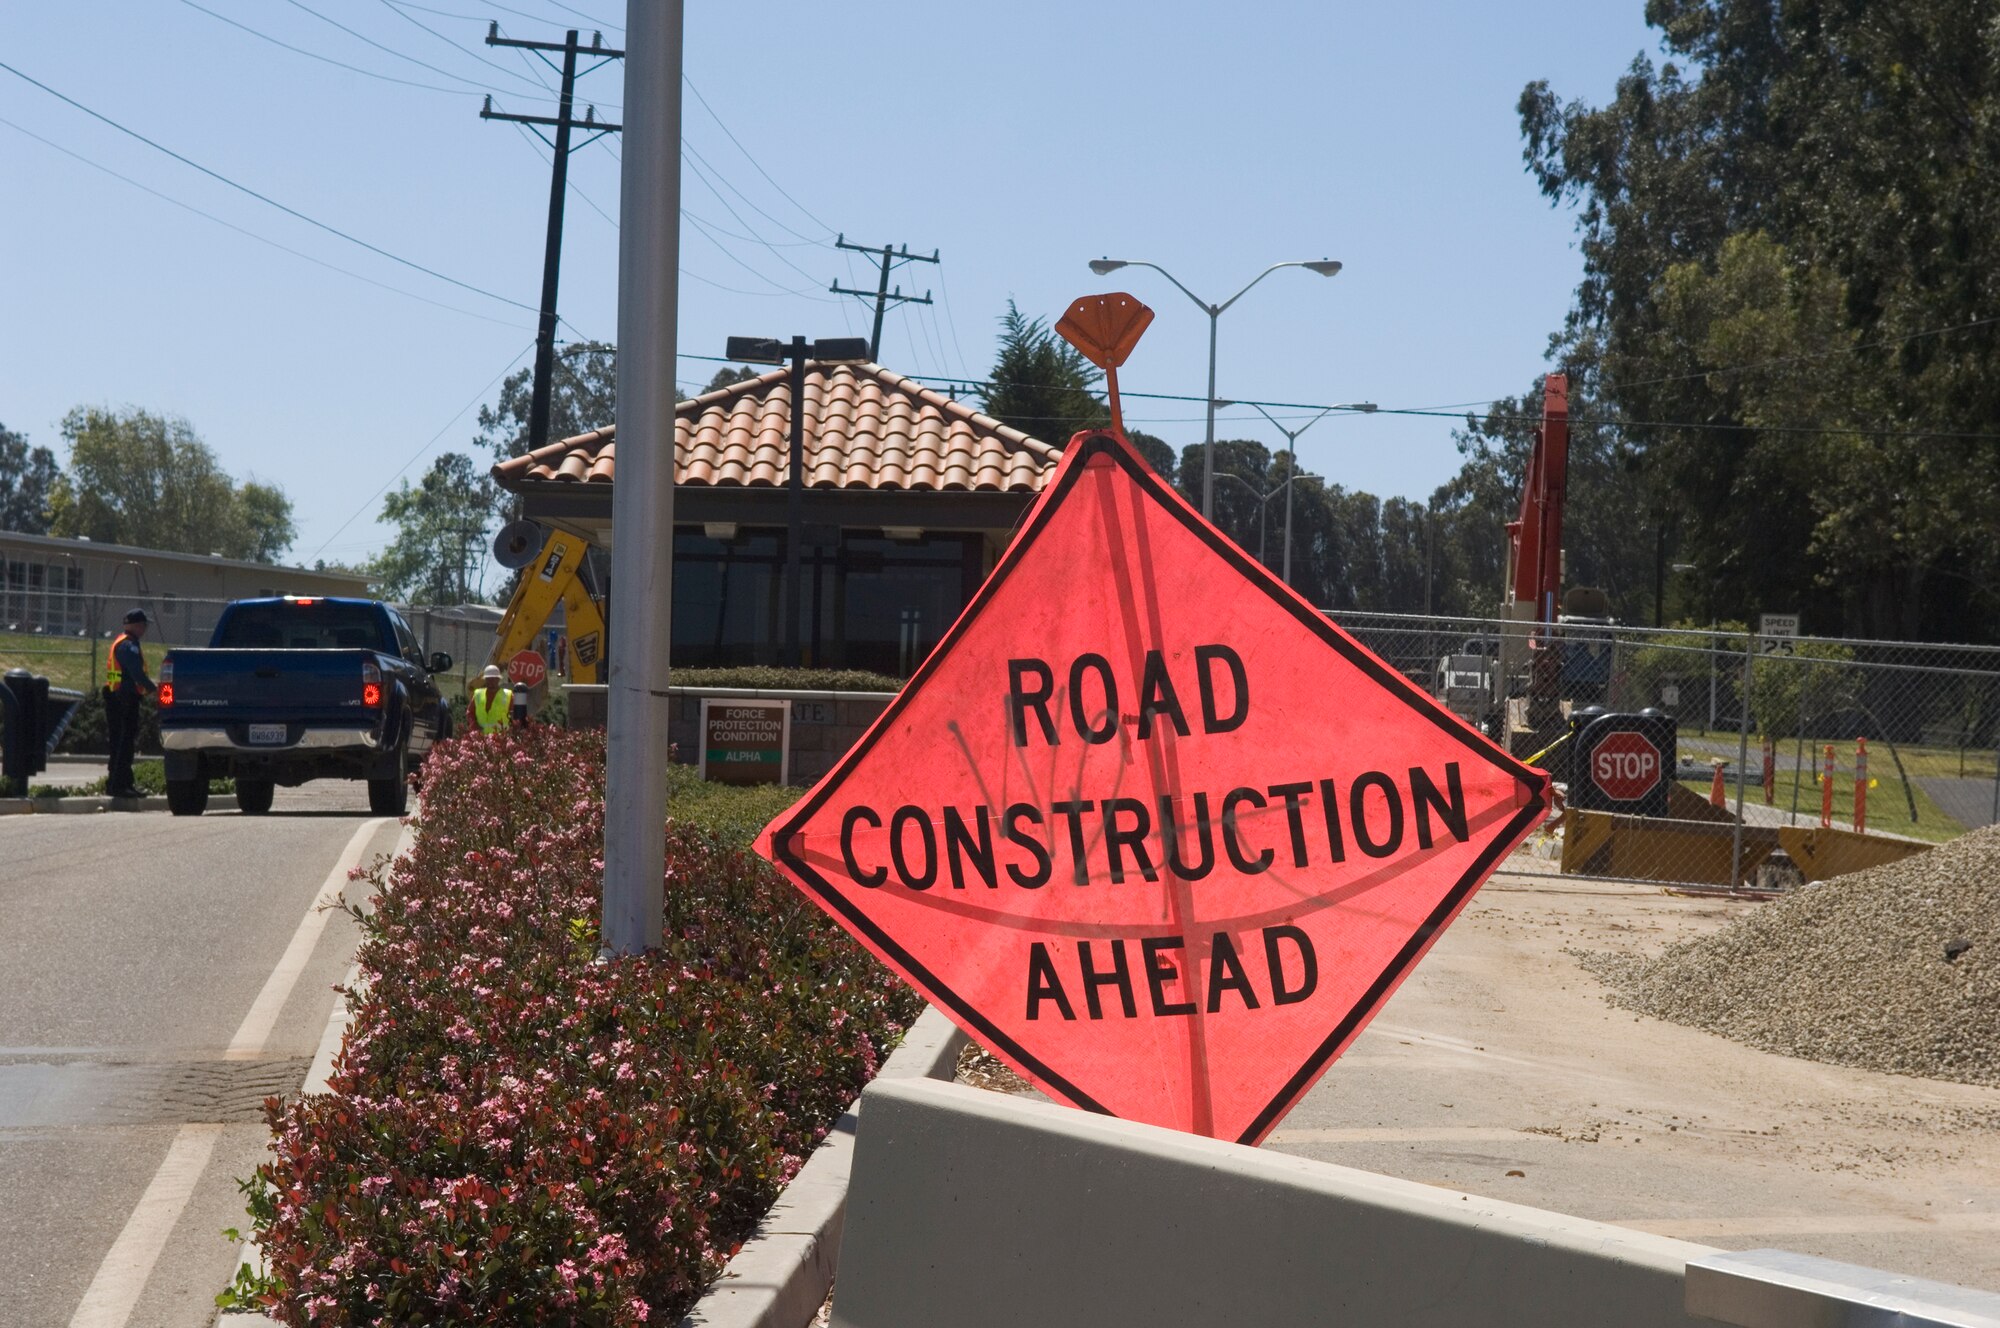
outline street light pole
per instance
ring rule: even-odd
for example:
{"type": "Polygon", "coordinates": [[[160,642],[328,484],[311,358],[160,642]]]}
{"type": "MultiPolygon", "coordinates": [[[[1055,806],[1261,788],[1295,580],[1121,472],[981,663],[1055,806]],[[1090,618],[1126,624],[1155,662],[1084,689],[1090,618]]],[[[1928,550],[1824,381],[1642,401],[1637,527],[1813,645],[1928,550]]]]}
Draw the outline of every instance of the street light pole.
{"type": "Polygon", "coordinates": [[[1214,483],[1216,471],[1214,462],[1217,354],[1217,329],[1220,315],[1273,271],[1289,267],[1303,267],[1325,277],[1335,276],[1342,268],[1342,263],[1332,260],[1290,260],[1272,264],[1228,299],[1218,304],[1204,301],[1165,269],[1154,263],[1142,260],[1112,260],[1107,257],[1089,261],[1092,273],[1104,275],[1126,266],[1148,267],[1159,273],[1198,306],[1211,319],[1202,501],[1202,514],[1205,519],[1213,520],[1214,483]]]}
{"type": "Polygon", "coordinates": [[[676,388],[675,382],[680,196],[683,0],[628,0],[619,258],[617,427],[620,442],[613,508],[611,648],[608,653],[606,810],[600,939],[605,953],[616,957],[658,948],[662,939],[671,600],[676,388]]]}

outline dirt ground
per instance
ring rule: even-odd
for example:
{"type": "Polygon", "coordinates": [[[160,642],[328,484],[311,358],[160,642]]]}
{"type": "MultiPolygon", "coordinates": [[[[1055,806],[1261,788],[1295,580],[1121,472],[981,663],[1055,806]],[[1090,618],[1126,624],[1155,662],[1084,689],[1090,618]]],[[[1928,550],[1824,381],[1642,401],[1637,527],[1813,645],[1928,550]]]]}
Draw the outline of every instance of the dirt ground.
{"type": "Polygon", "coordinates": [[[1589,883],[1552,874],[1551,864],[1523,852],[1486,886],[1367,1030],[1271,1136],[1266,1147],[1732,1249],[1776,1247],[2000,1291],[2000,1090],[1834,1067],[1760,1052],[1714,1035],[1618,1010],[1571,950],[1654,952],[1676,940],[1713,931],[1756,903],[1670,895],[1655,887],[1589,883]]]}
{"type": "MultiPolygon", "coordinates": [[[[1267,1148],[1730,1249],[1779,1248],[2000,1292],[2000,1090],[1842,1068],[1764,1053],[1714,1035],[1618,1010],[1571,951],[1655,951],[1676,940],[1717,929],[1757,903],[1670,895],[1657,887],[1580,882],[1524,851],[1509,859],[1365,1032],[1271,1135],[1267,1148]]],[[[960,1080],[1000,1091],[1030,1091],[1007,1069],[975,1049],[961,1063],[960,1080]]]]}

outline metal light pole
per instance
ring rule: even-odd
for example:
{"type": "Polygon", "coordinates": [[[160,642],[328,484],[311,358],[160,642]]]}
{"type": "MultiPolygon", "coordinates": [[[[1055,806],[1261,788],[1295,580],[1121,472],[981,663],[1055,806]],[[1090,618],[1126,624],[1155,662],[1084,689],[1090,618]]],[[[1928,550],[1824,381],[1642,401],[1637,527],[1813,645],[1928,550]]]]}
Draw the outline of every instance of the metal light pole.
{"type": "Polygon", "coordinates": [[[1283,578],[1289,586],[1290,523],[1291,519],[1291,488],[1296,479],[1323,480],[1324,477],[1308,472],[1294,470],[1282,483],[1262,493],[1240,476],[1225,472],[1218,478],[1236,482],[1242,485],[1256,497],[1260,504],[1259,521],[1259,542],[1258,563],[1268,566],[1265,550],[1264,530],[1269,501],[1282,492],[1286,493],[1287,505],[1283,578]]]}
{"type": "Polygon", "coordinates": [[[613,495],[611,647],[608,654],[606,813],[601,928],[602,949],[612,957],[658,948],[662,936],[672,570],[676,333],[678,283],[683,0],[628,0],[619,258],[617,433],[618,473],[613,495]]]}
{"type": "Polygon", "coordinates": [[[802,668],[806,661],[801,637],[804,525],[803,515],[806,366],[809,359],[823,363],[864,363],[873,358],[869,342],[860,338],[824,338],[814,341],[798,334],[787,340],[734,336],[726,342],[726,358],[754,363],[790,364],[790,402],[788,437],[786,576],[782,609],[785,619],[781,663],[802,668]]]}
{"type": "Polygon", "coordinates": [[[1126,266],[1147,267],[1160,273],[1208,315],[1210,324],[1208,379],[1202,508],[1203,518],[1212,520],[1215,470],[1213,452],[1215,441],[1215,384],[1217,364],[1217,328],[1220,315],[1269,274],[1282,268],[1301,267],[1327,277],[1335,276],[1342,268],[1342,263],[1332,260],[1293,260],[1276,263],[1265,269],[1228,299],[1218,304],[1212,304],[1201,299],[1162,267],[1148,261],[1099,259],[1088,262],[1094,274],[1104,275],[1126,266]]]}

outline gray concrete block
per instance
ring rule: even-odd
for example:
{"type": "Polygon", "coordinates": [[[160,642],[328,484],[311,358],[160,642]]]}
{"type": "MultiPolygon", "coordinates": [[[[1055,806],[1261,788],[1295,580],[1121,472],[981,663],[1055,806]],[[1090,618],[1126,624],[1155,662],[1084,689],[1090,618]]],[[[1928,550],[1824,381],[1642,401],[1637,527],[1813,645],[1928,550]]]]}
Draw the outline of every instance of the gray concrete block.
{"type": "Polygon", "coordinates": [[[1683,1269],[1711,1249],[1580,1219],[946,1083],[884,1078],[865,1092],[833,1314],[835,1328],[1019,1327],[1153,1328],[1163,1324],[1295,1325],[1313,1323],[1395,1325],[1399,1328],[1512,1328],[1516,1325],[1618,1325],[1622,1328],[1684,1328],[1696,1322],[1682,1307],[1683,1269]]]}

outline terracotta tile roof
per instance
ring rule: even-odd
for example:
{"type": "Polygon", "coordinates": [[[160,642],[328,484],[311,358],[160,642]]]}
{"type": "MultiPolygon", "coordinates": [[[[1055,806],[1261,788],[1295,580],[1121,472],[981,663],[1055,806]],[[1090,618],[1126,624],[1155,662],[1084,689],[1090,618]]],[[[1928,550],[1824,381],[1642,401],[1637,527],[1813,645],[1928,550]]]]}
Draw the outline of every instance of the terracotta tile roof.
{"type": "MultiPolygon", "coordinates": [[[[1036,493],[1054,469],[1059,450],[984,415],[958,401],[875,364],[807,362],[804,447],[807,485],[812,488],[1036,493]]],[[[676,419],[677,484],[684,486],[778,487],[788,483],[789,369],[780,369],[679,404],[676,419]]],[[[552,482],[611,483],[615,475],[615,425],[566,439],[494,466],[493,477],[506,488],[552,482]]]]}

